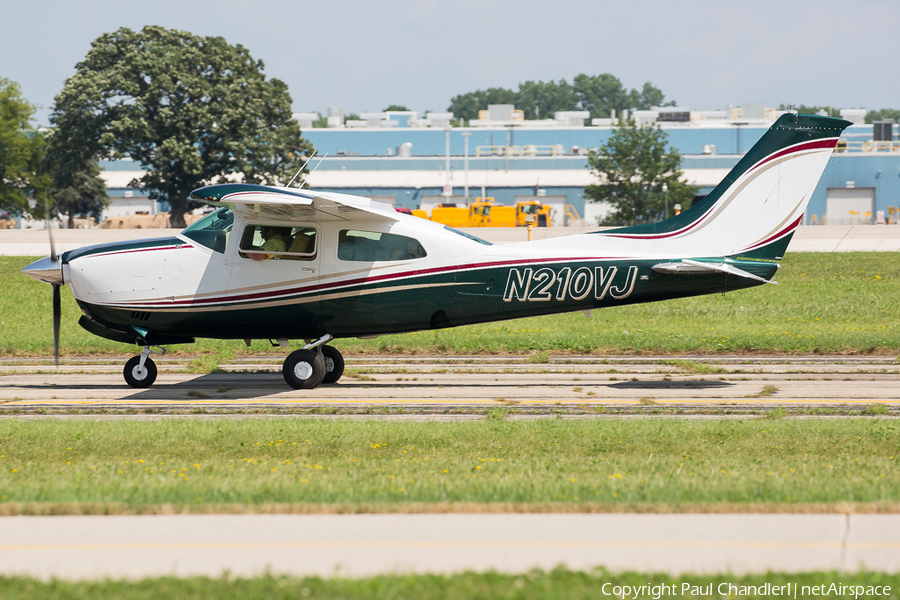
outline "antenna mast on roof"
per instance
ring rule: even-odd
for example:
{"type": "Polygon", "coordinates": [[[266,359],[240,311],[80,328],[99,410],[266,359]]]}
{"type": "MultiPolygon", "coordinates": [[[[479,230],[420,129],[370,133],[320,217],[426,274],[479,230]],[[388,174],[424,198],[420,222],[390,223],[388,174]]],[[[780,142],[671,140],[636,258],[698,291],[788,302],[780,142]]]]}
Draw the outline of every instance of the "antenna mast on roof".
{"type": "MultiPolygon", "coordinates": [[[[307,159],[298,171],[285,187],[288,188],[299,175],[306,166],[310,160],[314,157],[317,151],[314,150],[313,154],[307,159]]],[[[301,186],[302,188],[302,183],[301,186]]]]}
{"type": "MultiPolygon", "coordinates": [[[[326,153],[320,160],[320,161],[316,166],[308,175],[312,175],[315,171],[321,165],[324,160],[328,155],[328,153],[326,153]]],[[[303,186],[307,181],[305,178],[304,181],[301,183],[299,187],[302,188],[303,186]]]]}

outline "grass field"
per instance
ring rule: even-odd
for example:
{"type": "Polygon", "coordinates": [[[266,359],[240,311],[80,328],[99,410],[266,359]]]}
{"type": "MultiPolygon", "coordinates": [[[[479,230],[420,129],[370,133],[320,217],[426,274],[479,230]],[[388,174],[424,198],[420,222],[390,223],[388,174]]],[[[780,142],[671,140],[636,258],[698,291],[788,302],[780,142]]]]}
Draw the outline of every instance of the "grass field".
{"type": "MultiPolygon", "coordinates": [[[[294,578],[269,575],[255,578],[151,578],[135,582],[125,581],[74,582],[60,581],[44,582],[28,578],[0,578],[0,590],[5,600],[70,600],[114,598],[118,600],[146,600],[163,598],[224,600],[257,598],[271,600],[303,598],[327,599],[404,600],[440,599],[445,600],[475,600],[482,599],[511,600],[576,600],[601,598],[603,585],[609,583],[608,591],[614,586],[675,586],[675,597],[692,597],[689,590],[711,585],[715,597],[729,597],[716,593],[721,584],[730,584],[740,589],[745,586],[761,586],[766,583],[776,586],[797,585],[802,592],[805,586],[835,586],[891,587],[888,594],[875,596],[880,599],[891,600],[900,598],[900,575],[866,572],[851,573],[815,572],[796,574],[771,573],[743,576],[723,575],[701,576],[686,575],[678,577],[631,572],[613,573],[600,569],[590,572],[577,572],[559,568],[551,571],[532,571],[524,574],[476,573],[467,572],[450,576],[436,575],[385,575],[368,578],[294,578]]],[[[829,594],[829,598],[858,598],[851,594],[829,594]]],[[[644,594],[635,598],[650,600],[654,595],[644,594]]],[[[798,593],[798,599],[812,596],[798,593]]]]}
{"type": "Polygon", "coordinates": [[[469,510],[630,510],[677,511],[788,510],[896,510],[900,491],[900,426],[891,419],[700,421],[660,420],[581,420],[414,422],[274,418],[270,419],[68,420],[0,420],[0,514],[204,512],[335,512],[469,510]]]}
{"type": "MultiPolygon", "coordinates": [[[[340,339],[334,344],[345,353],[494,353],[544,351],[563,353],[723,353],[746,352],[771,353],[851,353],[896,352],[900,347],[900,257],[895,253],[789,253],[777,278],[779,286],[768,285],[734,293],[599,310],[588,319],[577,313],[383,337],[373,340],[340,339]]],[[[0,355],[46,355],[52,352],[51,288],[18,272],[33,258],[0,256],[0,355]]],[[[68,290],[63,290],[62,350],[64,354],[133,353],[134,347],[94,337],[76,325],[80,312],[68,290]]],[[[271,349],[267,341],[257,341],[247,350],[242,342],[202,340],[195,344],[171,349],[230,357],[244,353],[285,352],[271,349]]]]}

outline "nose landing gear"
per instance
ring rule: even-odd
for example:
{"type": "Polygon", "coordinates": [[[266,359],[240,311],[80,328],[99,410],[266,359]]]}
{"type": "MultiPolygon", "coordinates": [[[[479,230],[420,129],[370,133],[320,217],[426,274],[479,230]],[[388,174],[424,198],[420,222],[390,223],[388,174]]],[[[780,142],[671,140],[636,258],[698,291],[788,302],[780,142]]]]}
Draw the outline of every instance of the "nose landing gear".
{"type": "Polygon", "coordinates": [[[149,346],[145,346],[139,356],[133,357],[126,362],[124,369],[124,377],[126,382],[130,387],[137,388],[146,388],[150,386],[155,382],[157,375],[157,368],[153,360],[148,357],[151,352],[161,354],[165,354],[165,348],[160,347],[159,351],[152,351],[149,346]]]}

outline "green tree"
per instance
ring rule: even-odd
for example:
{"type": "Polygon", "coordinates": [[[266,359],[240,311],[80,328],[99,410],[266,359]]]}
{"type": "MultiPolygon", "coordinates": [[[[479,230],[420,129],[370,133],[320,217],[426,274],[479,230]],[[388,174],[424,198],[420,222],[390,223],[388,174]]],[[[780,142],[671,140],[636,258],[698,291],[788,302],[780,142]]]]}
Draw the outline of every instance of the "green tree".
{"type": "Polygon", "coordinates": [[[655,106],[676,106],[676,101],[665,102],[665,98],[663,92],[654,86],[650,82],[646,82],[643,87],[640,93],[633,89],[631,93],[632,105],[635,109],[642,110],[649,110],[655,106]]]}
{"type": "Polygon", "coordinates": [[[410,109],[402,105],[392,104],[383,110],[383,112],[408,112],[410,109]]]}
{"type": "Polygon", "coordinates": [[[581,109],[590,112],[591,118],[608,118],[614,109],[620,116],[623,110],[634,108],[635,96],[627,92],[619,79],[609,74],[591,76],[580,74],[573,79],[573,87],[581,109]]]}
{"type": "Polygon", "coordinates": [[[608,118],[613,109],[619,114],[625,109],[648,109],[652,106],[675,106],[675,101],[665,102],[664,93],[649,82],[645,83],[641,91],[626,90],[619,79],[609,74],[593,76],[578,74],[571,85],[563,79],[558,82],[527,81],[519,84],[517,92],[501,88],[491,88],[454,96],[447,110],[457,117],[467,121],[478,118],[478,111],[486,109],[489,104],[512,104],[523,112],[526,119],[553,118],[556,111],[584,110],[590,112],[590,118],[608,118]]]}
{"type": "Polygon", "coordinates": [[[553,118],[556,111],[572,111],[578,109],[576,97],[572,87],[562,78],[558,83],[554,82],[528,81],[521,83],[516,95],[515,106],[524,112],[525,119],[553,118]]]}
{"type": "Polygon", "coordinates": [[[451,103],[447,110],[454,114],[455,119],[462,119],[468,122],[474,119],[478,119],[479,110],[485,110],[491,104],[515,104],[517,99],[516,92],[502,88],[490,88],[486,90],[480,90],[456,96],[451,99],[451,103]]]}
{"type": "MultiPolygon", "coordinates": [[[[801,114],[815,115],[820,111],[825,111],[826,116],[839,117],[839,109],[835,109],[834,107],[823,105],[824,106],[811,105],[809,106],[801,104],[793,106],[793,110],[794,110],[801,114]]],[[[788,110],[788,105],[780,104],[778,109],[783,111],[788,110]]]]}
{"type": "Polygon", "coordinates": [[[291,100],[285,84],[277,79],[265,79],[263,62],[254,60],[243,46],[231,46],[222,37],[201,37],[185,32],[150,25],[138,32],[125,28],[99,36],[55,100],[51,121],[62,137],[77,142],[75,154],[68,162],[84,165],[85,157],[129,157],[147,169],[145,175],[131,184],[156,194],[170,204],[172,224],[183,227],[189,192],[197,187],[236,178],[248,183],[285,185],[312,151],[291,114],[291,100]]]}
{"type": "Polygon", "coordinates": [[[66,216],[68,229],[74,228],[74,220],[76,216],[93,217],[99,223],[101,219],[101,213],[109,204],[110,200],[105,182],[100,176],[100,168],[97,162],[93,160],[89,160],[70,171],[55,170],[53,164],[49,165],[52,184],[48,194],[53,213],[66,216]]]}
{"type": "Polygon", "coordinates": [[[865,119],[866,123],[873,123],[876,121],[887,119],[893,119],[895,123],[900,122],[900,110],[894,109],[882,109],[868,112],[865,119]]]}
{"type": "Polygon", "coordinates": [[[612,210],[602,224],[611,225],[630,225],[660,221],[673,214],[673,207],[676,202],[689,207],[697,188],[682,181],[683,174],[680,169],[681,155],[668,145],[668,135],[657,126],[649,127],[637,125],[634,120],[622,121],[615,129],[607,142],[596,151],[589,154],[588,161],[592,174],[600,178],[601,183],[589,185],[585,188],[585,198],[595,202],[606,201],[612,206],[612,210]],[[665,207],[668,202],[668,216],[665,207]]]}
{"type": "Polygon", "coordinates": [[[7,79],[0,77],[0,210],[13,212],[17,214],[26,213],[36,216],[43,216],[42,202],[28,202],[41,194],[46,184],[46,178],[41,175],[40,167],[45,151],[45,138],[32,124],[34,107],[22,98],[18,84],[7,79]]]}

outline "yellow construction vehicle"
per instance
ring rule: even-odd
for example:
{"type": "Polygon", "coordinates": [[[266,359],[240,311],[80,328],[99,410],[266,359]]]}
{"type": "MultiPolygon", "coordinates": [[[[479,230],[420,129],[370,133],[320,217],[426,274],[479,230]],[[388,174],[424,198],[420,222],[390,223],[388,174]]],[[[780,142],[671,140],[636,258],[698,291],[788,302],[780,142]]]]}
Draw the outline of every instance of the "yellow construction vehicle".
{"type": "Polygon", "coordinates": [[[534,215],[533,225],[539,227],[550,227],[552,219],[552,207],[548,205],[544,205],[540,200],[528,200],[526,201],[520,201],[516,203],[516,226],[523,227],[527,225],[526,220],[528,215],[534,215]]]}
{"type": "Polygon", "coordinates": [[[516,208],[512,206],[506,206],[495,204],[494,198],[488,197],[483,198],[479,197],[468,206],[458,206],[454,204],[439,204],[433,208],[430,217],[426,211],[420,209],[412,210],[412,215],[438,222],[451,227],[514,227],[516,208]]]}
{"type": "Polygon", "coordinates": [[[515,227],[515,207],[511,206],[497,205],[493,197],[478,197],[469,206],[469,227],[515,227]]]}
{"type": "Polygon", "coordinates": [[[454,204],[439,204],[432,209],[431,216],[431,220],[454,228],[463,227],[468,227],[470,219],[468,207],[459,207],[454,204]]]}

